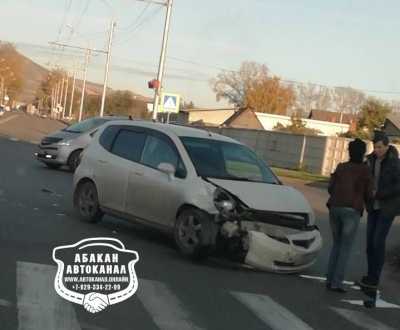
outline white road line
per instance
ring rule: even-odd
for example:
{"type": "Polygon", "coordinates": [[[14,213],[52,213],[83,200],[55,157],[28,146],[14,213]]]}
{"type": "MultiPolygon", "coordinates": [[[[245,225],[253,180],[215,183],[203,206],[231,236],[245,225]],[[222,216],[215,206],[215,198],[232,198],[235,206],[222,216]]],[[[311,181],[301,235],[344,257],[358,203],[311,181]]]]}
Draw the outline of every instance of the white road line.
{"type": "Polygon", "coordinates": [[[232,292],[231,294],[251,311],[268,326],[274,330],[312,330],[312,328],[288,310],[267,296],[263,295],[254,294],[238,292],[232,292]]]}
{"type": "Polygon", "coordinates": [[[344,318],[348,321],[361,328],[367,330],[395,330],[394,328],[386,326],[386,325],[374,319],[362,312],[338,308],[331,307],[331,309],[344,318]]]}
{"type": "MultiPolygon", "coordinates": [[[[377,299],[379,300],[376,300],[376,308],[387,308],[396,309],[400,309],[400,305],[393,304],[381,299],[377,299]]],[[[345,302],[354,305],[360,306],[364,306],[364,301],[362,300],[342,300],[342,302],[345,302]]],[[[368,300],[367,297],[366,300],[368,300]]]]}
{"type": "Polygon", "coordinates": [[[0,120],[0,125],[12,120],[17,117],[19,116],[17,115],[13,115],[9,117],[4,119],[0,120]]]}
{"type": "Polygon", "coordinates": [[[42,330],[46,329],[69,330],[81,330],[75,312],[71,304],[57,295],[54,289],[54,279],[57,267],[33,263],[21,262],[17,262],[17,295],[18,317],[18,330],[42,330]]]}
{"type": "Polygon", "coordinates": [[[148,280],[139,280],[139,286],[136,294],[143,305],[152,318],[155,324],[162,330],[200,330],[201,328],[195,325],[190,318],[190,314],[185,310],[180,301],[169,288],[160,282],[148,280]]]}
{"type": "Polygon", "coordinates": [[[10,307],[14,305],[9,301],[2,299],[0,299],[0,306],[5,307],[10,307]]]}

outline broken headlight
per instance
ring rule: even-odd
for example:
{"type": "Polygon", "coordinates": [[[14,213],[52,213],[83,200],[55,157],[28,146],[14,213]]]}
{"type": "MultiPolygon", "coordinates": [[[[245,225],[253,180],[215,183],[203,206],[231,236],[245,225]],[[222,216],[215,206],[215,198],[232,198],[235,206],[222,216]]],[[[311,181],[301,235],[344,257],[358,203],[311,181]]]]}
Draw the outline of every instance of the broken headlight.
{"type": "Polygon", "coordinates": [[[214,192],[214,202],[215,206],[219,212],[223,214],[232,212],[236,207],[236,203],[232,196],[225,191],[219,188],[217,188],[214,192]]]}

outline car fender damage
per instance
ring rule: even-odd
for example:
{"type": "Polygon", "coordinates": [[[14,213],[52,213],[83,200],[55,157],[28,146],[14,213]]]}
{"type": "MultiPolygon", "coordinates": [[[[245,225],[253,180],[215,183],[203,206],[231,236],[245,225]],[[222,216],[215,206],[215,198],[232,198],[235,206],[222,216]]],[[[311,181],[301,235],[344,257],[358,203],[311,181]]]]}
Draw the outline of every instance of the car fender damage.
{"type": "Polygon", "coordinates": [[[214,203],[219,212],[213,217],[218,227],[218,232],[215,243],[217,255],[235,262],[242,263],[260,270],[288,273],[294,273],[313,265],[322,246],[322,239],[318,228],[311,224],[310,214],[298,213],[286,213],[251,209],[233,194],[207,179],[202,178],[215,186],[214,197],[214,203]]]}

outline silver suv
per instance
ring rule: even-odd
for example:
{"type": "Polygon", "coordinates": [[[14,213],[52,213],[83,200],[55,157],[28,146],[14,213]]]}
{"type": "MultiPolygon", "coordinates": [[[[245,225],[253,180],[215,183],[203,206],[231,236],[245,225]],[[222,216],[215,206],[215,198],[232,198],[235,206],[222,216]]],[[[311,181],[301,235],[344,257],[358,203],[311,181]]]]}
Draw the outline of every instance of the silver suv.
{"type": "Polygon", "coordinates": [[[57,169],[66,164],[72,172],[73,170],[74,172],[79,163],[82,150],[89,144],[100,126],[110,120],[117,120],[128,119],[121,117],[107,116],[105,117],[96,117],[88,119],[72,125],[48,136],[44,137],[38,146],[39,151],[35,153],[36,158],[40,161],[44,163],[49,167],[53,169],[57,169]]]}
{"type": "Polygon", "coordinates": [[[285,272],[294,272],[310,266],[314,262],[322,244],[320,233],[316,226],[312,209],[301,193],[290,187],[283,185],[266,164],[249,148],[232,139],[205,131],[181,126],[147,122],[113,121],[102,126],[87,149],[83,153],[82,160],[74,175],[74,205],[81,219],[91,222],[98,222],[105,213],[166,230],[172,234],[179,249],[183,254],[194,258],[205,257],[212,253],[261,269],[285,272]]]}

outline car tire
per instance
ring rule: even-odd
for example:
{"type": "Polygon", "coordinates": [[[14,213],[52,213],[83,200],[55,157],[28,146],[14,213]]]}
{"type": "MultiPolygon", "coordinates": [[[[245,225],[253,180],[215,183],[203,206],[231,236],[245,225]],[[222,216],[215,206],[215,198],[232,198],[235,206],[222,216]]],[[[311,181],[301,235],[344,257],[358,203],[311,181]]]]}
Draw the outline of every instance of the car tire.
{"type": "Polygon", "coordinates": [[[87,222],[94,223],[99,222],[102,218],[104,214],[101,210],[98,199],[98,195],[96,187],[94,183],[90,181],[86,181],[78,185],[74,194],[74,206],[77,213],[80,219],[87,222]]]}
{"type": "Polygon", "coordinates": [[[82,150],[76,150],[72,152],[68,159],[67,164],[71,172],[75,172],[76,168],[79,166],[80,162],[80,157],[82,150]]]}
{"type": "Polygon", "coordinates": [[[60,164],[45,163],[48,168],[55,170],[59,169],[61,166],[60,164]]]}
{"type": "Polygon", "coordinates": [[[183,210],[178,216],[175,223],[174,232],[174,236],[175,242],[178,248],[183,255],[192,259],[197,260],[207,258],[212,252],[215,245],[215,239],[217,231],[216,229],[216,225],[207,213],[197,209],[192,208],[183,210]]]}

